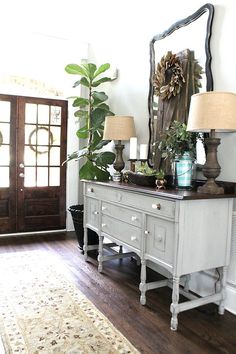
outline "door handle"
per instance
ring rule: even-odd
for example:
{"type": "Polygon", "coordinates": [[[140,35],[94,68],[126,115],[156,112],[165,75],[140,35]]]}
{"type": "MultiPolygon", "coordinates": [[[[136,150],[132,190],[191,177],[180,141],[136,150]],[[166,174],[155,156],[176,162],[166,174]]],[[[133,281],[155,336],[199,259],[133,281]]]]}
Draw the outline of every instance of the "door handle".
{"type": "Polygon", "coordinates": [[[19,168],[24,168],[24,164],[22,163],[20,163],[19,166],[19,168]]]}
{"type": "Polygon", "coordinates": [[[24,173],[20,173],[19,176],[19,177],[24,178],[24,173]]]}

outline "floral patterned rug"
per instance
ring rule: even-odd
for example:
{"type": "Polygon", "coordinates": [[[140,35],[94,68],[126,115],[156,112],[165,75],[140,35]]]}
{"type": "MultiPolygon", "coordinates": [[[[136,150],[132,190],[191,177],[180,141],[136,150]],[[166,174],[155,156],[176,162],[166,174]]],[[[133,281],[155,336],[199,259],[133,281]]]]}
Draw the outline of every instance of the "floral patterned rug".
{"type": "Polygon", "coordinates": [[[104,354],[129,353],[135,354],[139,353],[131,344],[109,321],[78,289],[68,278],[68,270],[64,269],[58,259],[53,256],[48,259],[44,254],[37,251],[31,251],[0,255],[0,329],[1,337],[6,353],[37,354],[88,354],[93,353],[104,354]]]}

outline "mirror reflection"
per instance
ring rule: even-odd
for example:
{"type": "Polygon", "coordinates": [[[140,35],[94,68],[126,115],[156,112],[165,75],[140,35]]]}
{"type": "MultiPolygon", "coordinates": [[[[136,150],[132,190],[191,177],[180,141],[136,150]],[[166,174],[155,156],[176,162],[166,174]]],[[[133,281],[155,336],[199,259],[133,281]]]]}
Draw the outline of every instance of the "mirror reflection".
{"type": "Polygon", "coordinates": [[[157,169],[163,168],[163,164],[162,153],[160,149],[160,142],[165,136],[165,134],[174,120],[187,123],[191,95],[198,92],[209,91],[213,90],[213,83],[211,69],[210,39],[214,8],[212,4],[206,4],[193,14],[186,18],[173,24],[168,30],[154,37],[150,43],[150,77],[149,102],[149,129],[150,133],[149,142],[149,165],[157,169]]]}

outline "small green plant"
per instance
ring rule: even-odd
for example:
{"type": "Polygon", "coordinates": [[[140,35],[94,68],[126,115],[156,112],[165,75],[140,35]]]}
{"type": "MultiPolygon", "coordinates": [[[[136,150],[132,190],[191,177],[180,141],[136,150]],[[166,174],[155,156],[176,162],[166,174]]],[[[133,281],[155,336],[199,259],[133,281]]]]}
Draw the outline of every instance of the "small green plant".
{"type": "Polygon", "coordinates": [[[75,117],[79,120],[80,126],[76,133],[77,137],[81,139],[86,139],[87,143],[81,150],[76,151],[69,155],[66,161],[67,162],[74,159],[85,159],[85,163],[80,167],[79,174],[81,179],[109,180],[110,175],[107,169],[110,164],[112,164],[115,158],[115,154],[108,151],[98,151],[110,141],[102,140],[103,136],[104,125],[105,117],[108,115],[115,115],[110,110],[109,106],[105,102],[109,97],[103,92],[98,92],[96,88],[101,84],[112,81],[112,79],[105,76],[101,77],[101,75],[110,68],[110,64],[106,63],[97,68],[95,64],[91,63],[81,64],[69,64],[65,67],[65,71],[69,74],[79,75],[80,79],[74,83],[73,87],[75,88],[81,85],[87,88],[87,98],[77,96],[69,97],[73,99],[73,107],[79,108],[74,113],[75,117]]]}
{"type": "Polygon", "coordinates": [[[162,157],[174,159],[174,158],[183,156],[184,152],[188,152],[190,156],[194,159],[196,158],[196,144],[198,139],[203,139],[200,133],[191,132],[187,131],[187,124],[176,121],[174,121],[170,126],[169,130],[166,131],[159,145],[159,149],[162,153],[162,157]]]}
{"type": "Polygon", "coordinates": [[[149,165],[145,162],[146,163],[141,163],[141,165],[137,167],[136,172],[142,174],[146,176],[154,176],[158,178],[164,178],[164,174],[165,175],[163,170],[160,170],[158,171],[148,166],[149,165]]]}

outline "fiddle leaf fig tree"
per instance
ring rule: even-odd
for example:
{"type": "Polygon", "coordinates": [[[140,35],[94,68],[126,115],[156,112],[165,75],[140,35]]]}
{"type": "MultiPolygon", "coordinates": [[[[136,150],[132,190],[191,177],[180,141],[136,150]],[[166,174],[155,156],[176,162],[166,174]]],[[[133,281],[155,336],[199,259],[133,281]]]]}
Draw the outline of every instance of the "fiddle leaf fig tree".
{"type": "Polygon", "coordinates": [[[79,108],[74,112],[74,116],[80,121],[80,126],[76,133],[77,137],[81,139],[86,139],[87,143],[81,150],[76,151],[69,155],[66,161],[84,159],[85,163],[80,167],[79,175],[81,179],[109,180],[110,175],[107,169],[111,163],[112,164],[115,158],[115,154],[108,151],[98,151],[110,141],[106,140],[102,140],[103,135],[105,116],[115,115],[110,110],[109,106],[105,103],[109,97],[103,92],[98,92],[97,87],[101,84],[112,81],[111,78],[101,75],[110,68],[110,64],[106,63],[97,68],[95,64],[91,63],[79,64],[69,64],[65,67],[65,71],[69,74],[79,75],[80,79],[74,83],[73,87],[75,88],[81,85],[87,88],[87,98],[76,96],[71,97],[73,100],[73,107],[79,108]]]}

